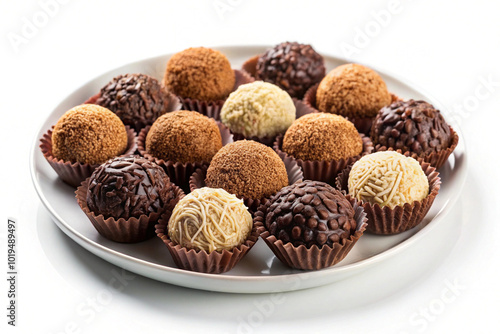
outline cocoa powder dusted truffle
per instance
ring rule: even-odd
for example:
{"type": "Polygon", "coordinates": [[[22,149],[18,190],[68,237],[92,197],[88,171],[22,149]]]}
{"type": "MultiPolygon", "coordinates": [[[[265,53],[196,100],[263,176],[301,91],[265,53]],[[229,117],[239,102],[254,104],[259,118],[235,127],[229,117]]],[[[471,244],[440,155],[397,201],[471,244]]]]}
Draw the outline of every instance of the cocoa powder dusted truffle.
{"type": "Polygon", "coordinates": [[[307,90],[312,86],[320,81],[325,75],[324,59],[309,44],[300,44],[296,42],[284,42],[268,50],[258,58],[256,69],[256,79],[268,82],[275,84],[289,93],[291,97],[302,98],[307,90]]]}
{"type": "Polygon", "coordinates": [[[151,124],[168,110],[170,101],[170,95],[161,85],[159,81],[154,78],[144,74],[124,74],[114,78],[100,90],[100,95],[96,101],[95,104],[105,107],[112,111],[122,120],[125,125],[129,125],[137,131],[139,131],[146,126],[151,124]]]}
{"type": "Polygon", "coordinates": [[[222,146],[222,138],[218,127],[215,121],[205,116],[193,111],[180,110],[165,114],[156,120],[147,134],[145,144],[146,152],[157,158],[167,161],[173,161],[185,163],[190,162],[210,162],[215,154],[222,146]]]}
{"type": "Polygon", "coordinates": [[[374,71],[364,66],[357,64],[346,64],[337,67],[327,74],[324,79],[320,83],[316,93],[316,105],[319,111],[336,114],[348,117],[365,118],[375,117],[378,111],[383,107],[391,103],[391,96],[383,79],[374,71]]]}
{"type": "Polygon", "coordinates": [[[96,216],[101,214],[106,218],[112,217],[116,219],[123,218],[127,220],[132,217],[138,218],[142,215],[148,215],[152,213],[161,213],[174,197],[174,193],[169,178],[161,167],[143,158],[135,156],[113,158],[97,168],[89,179],[87,194],[87,206],[96,216]]]}
{"type": "Polygon", "coordinates": [[[181,97],[209,101],[225,99],[233,89],[235,84],[235,75],[228,60],[225,55],[218,51],[212,49],[201,47],[196,48],[190,48],[175,54],[168,61],[163,83],[168,89],[172,93],[181,97]]]}
{"type": "Polygon", "coordinates": [[[312,113],[297,119],[290,127],[285,134],[283,141],[282,150],[297,159],[322,161],[346,159],[361,154],[363,147],[362,139],[353,124],[341,116],[323,113],[312,113]]]}
{"type": "Polygon", "coordinates": [[[388,106],[381,109],[374,121],[371,132],[371,137],[374,144],[377,148],[384,146],[388,148],[399,149],[403,152],[409,151],[421,156],[446,149],[450,146],[451,136],[450,128],[444,119],[441,113],[430,104],[424,101],[407,100],[409,101],[398,101],[388,106]]]}
{"type": "Polygon", "coordinates": [[[93,164],[100,164],[111,158],[121,154],[127,149],[127,132],[123,123],[114,113],[107,109],[98,105],[84,104],[73,108],[66,112],[58,121],[54,128],[52,135],[52,151],[55,158],[66,161],[93,164]]]}
{"type": "Polygon", "coordinates": [[[308,248],[316,244],[320,248],[325,245],[332,247],[336,243],[344,244],[345,240],[355,233],[357,226],[354,216],[355,212],[350,202],[337,190],[325,183],[317,181],[304,181],[283,188],[271,198],[265,217],[265,225],[269,233],[285,243],[291,242],[295,246],[304,245],[308,248]]]}
{"type": "Polygon", "coordinates": [[[255,141],[241,140],[224,146],[214,157],[207,171],[206,178],[206,186],[213,188],[222,188],[236,196],[254,199],[258,199],[268,197],[287,185],[288,181],[287,171],[283,162],[277,154],[269,147],[255,141]]]}

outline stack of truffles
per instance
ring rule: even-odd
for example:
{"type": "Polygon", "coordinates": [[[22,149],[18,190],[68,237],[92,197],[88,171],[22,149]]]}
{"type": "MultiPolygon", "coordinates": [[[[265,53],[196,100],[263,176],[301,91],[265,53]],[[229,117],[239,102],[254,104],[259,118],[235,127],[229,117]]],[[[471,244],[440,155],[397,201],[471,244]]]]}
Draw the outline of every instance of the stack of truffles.
{"type": "Polygon", "coordinates": [[[327,71],[324,59],[310,45],[293,42],[284,42],[248,59],[240,69],[233,69],[228,58],[219,51],[204,47],[190,48],[170,56],[162,80],[140,73],[125,73],[113,78],[92,96],[66,112],[41,139],[40,149],[61,180],[76,188],[76,200],[98,233],[109,240],[126,243],[141,242],[156,236],[161,239],[179,268],[214,274],[230,271],[249,251],[261,237],[279,260],[289,267],[305,270],[317,270],[332,266],[343,260],[365,231],[380,235],[396,234],[413,228],[422,222],[439,191],[441,181],[437,169],[444,165],[458,143],[458,137],[439,111],[426,101],[404,100],[392,94],[381,76],[370,68],[357,64],[344,64],[327,71]]]}

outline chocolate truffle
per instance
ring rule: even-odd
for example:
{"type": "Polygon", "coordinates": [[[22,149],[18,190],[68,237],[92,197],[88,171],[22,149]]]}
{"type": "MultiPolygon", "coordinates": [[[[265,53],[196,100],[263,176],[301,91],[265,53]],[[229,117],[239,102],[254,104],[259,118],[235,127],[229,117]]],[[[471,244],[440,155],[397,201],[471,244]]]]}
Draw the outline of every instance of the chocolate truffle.
{"type": "Polygon", "coordinates": [[[122,122],[114,113],[103,107],[97,105],[85,104],[73,108],[66,112],[58,121],[52,133],[52,151],[55,158],[66,161],[93,164],[100,164],[111,158],[121,154],[126,150],[128,141],[126,128],[122,122]]]}
{"type": "Polygon", "coordinates": [[[222,188],[229,192],[239,197],[243,197],[253,199],[258,199],[268,197],[275,193],[288,184],[287,172],[284,163],[276,153],[269,147],[255,141],[241,140],[224,146],[214,157],[207,171],[206,178],[206,186],[213,188],[222,188]]]}
{"type": "Polygon", "coordinates": [[[215,121],[205,116],[193,111],[188,111],[182,110],[168,113],[158,118],[151,127],[147,135],[145,144],[146,152],[157,158],[167,161],[173,161],[185,163],[192,162],[210,162],[215,154],[222,146],[222,141],[219,129],[215,121]]]}
{"type": "Polygon", "coordinates": [[[283,141],[282,150],[297,159],[308,160],[324,161],[345,159],[361,154],[363,147],[362,140],[358,132],[352,123],[341,116],[324,113],[313,113],[304,116],[296,120],[286,132],[283,141]]]}
{"type": "Polygon", "coordinates": [[[397,101],[388,106],[381,109],[374,121],[371,132],[371,138],[376,148],[383,146],[401,150],[405,152],[409,151],[418,155],[422,156],[448,148],[450,145],[451,137],[450,128],[444,119],[441,113],[430,104],[424,101],[407,100],[409,101],[397,101]]]}
{"type": "Polygon", "coordinates": [[[304,245],[308,248],[316,244],[320,248],[325,245],[332,247],[336,243],[344,244],[345,240],[355,233],[357,226],[354,216],[355,212],[350,202],[337,190],[325,183],[318,181],[304,181],[283,188],[275,195],[271,199],[265,218],[265,225],[269,233],[285,243],[291,242],[295,246],[304,245]]]}
{"type": "Polygon", "coordinates": [[[252,217],[242,200],[222,189],[214,189],[205,187],[195,190],[180,200],[174,209],[168,223],[168,234],[171,240],[185,248],[205,251],[208,253],[215,251],[230,250],[240,245],[247,239],[251,232],[253,225],[252,217]]]}
{"type": "Polygon", "coordinates": [[[221,52],[208,48],[200,47],[198,48],[190,48],[175,54],[168,61],[164,78],[164,84],[170,92],[181,97],[209,101],[225,99],[233,89],[235,84],[235,75],[231,67],[229,60],[221,52]]]}
{"type": "Polygon", "coordinates": [[[284,42],[267,51],[259,57],[256,67],[256,75],[257,79],[272,83],[279,86],[287,92],[293,97],[302,98],[307,90],[312,86],[320,81],[325,75],[324,59],[310,45],[293,42],[284,42]]]}
{"type": "Polygon", "coordinates": [[[129,125],[137,131],[139,131],[146,126],[151,124],[168,110],[170,95],[161,85],[159,81],[154,78],[144,74],[127,74],[125,75],[120,75],[114,78],[100,90],[100,95],[95,104],[105,107],[114,112],[122,120],[125,125],[129,125]]]}
{"type": "Polygon", "coordinates": [[[428,180],[420,165],[414,158],[408,157],[394,151],[386,151],[367,155],[363,157],[354,164],[349,174],[348,183],[348,193],[357,199],[382,206],[388,206],[391,208],[415,201],[420,201],[428,195],[429,191],[429,185],[428,180]]]}
{"type": "Polygon", "coordinates": [[[378,111],[383,107],[391,103],[391,96],[383,79],[373,70],[358,64],[346,64],[337,67],[327,74],[319,85],[316,95],[316,105],[319,111],[355,118],[368,118],[375,117],[378,111]]]}
{"type": "Polygon", "coordinates": [[[260,81],[242,85],[235,91],[231,93],[223,106],[220,114],[222,123],[226,125],[231,131],[249,137],[255,136],[258,137],[275,136],[280,133],[284,133],[295,119],[296,113],[296,109],[292,99],[287,93],[275,85],[260,81]]]}
{"type": "Polygon", "coordinates": [[[87,206],[96,216],[101,214],[106,218],[112,217],[116,219],[122,218],[126,220],[132,217],[138,218],[142,215],[148,215],[152,213],[161,213],[168,204],[175,196],[169,178],[161,167],[143,158],[136,156],[128,156],[111,159],[97,168],[90,177],[87,192],[87,206]]]}

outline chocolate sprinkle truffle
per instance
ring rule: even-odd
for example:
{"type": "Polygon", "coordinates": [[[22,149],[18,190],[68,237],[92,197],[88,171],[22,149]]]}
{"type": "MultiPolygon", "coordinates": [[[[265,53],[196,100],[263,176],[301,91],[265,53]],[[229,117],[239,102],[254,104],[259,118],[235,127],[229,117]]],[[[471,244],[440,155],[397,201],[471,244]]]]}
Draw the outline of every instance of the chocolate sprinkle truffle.
{"type": "Polygon", "coordinates": [[[66,161],[93,164],[100,164],[111,158],[121,154],[126,150],[128,141],[126,128],[120,119],[111,111],[101,106],[89,104],[84,104],[73,108],[66,112],[58,121],[54,128],[52,135],[52,151],[55,158],[66,161]]]}
{"type": "Polygon", "coordinates": [[[137,131],[139,131],[146,126],[151,124],[168,110],[170,95],[161,85],[159,81],[154,78],[144,74],[125,74],[114,78],[100,90],[100,95],[95,104],[105,107],[114,112],[122,120],[125,125],[129,125],[137,131]]]}
{"type": "Polygon", "coordinates": [[[304,181],[283,188],[275,195],[271,199],[265,218],[265,226],[269,232],[284,243],[290,242],[296,247],[304,245],[308,248],[316,244],[319,248],[325,245],[332,247],[336,243],[344,244],[345,240],[355,233],[357,226],[354,216],[355,212],[350,202],[337,190],[325,183],[318,181],[304,181]]]}
{"type": "Polygon", "coordinates": [[[174,197],[174,193],[169,178],[161,167],[143,158],[135,156],[115,158],[104,163],[95,170],[90,178],[87,193],[87,206],[96,215],[102,214],[106,218],[112,217],[116,219],[123,218],[127,220],[132,217],[138,218],[142,215],[148,215],[154,212],[159,214],[174,197]]]}
{"type": "Polygon", "coordinates": [[[241,140],[224,146],[214,157],[207,171],[205,183],[208,187],[215,188],[222,188],[229,192],[239,197],[243,197],[253,199],[258,199],[268,197],[274,194],[282,188],[288,185],[288,178],[286,169],[284,163],[276,153],[269,147],[255,141],[241,140]]]}
{"type": "Polygon", "coordinates": [[[319,111],[355,118],[368,118],[375,117],[378,111],[383,107],[391,103],[391,96],[383,79],[373,70],[358,64],[345,64],[334,69],[320,82],[316,95],[316,105],[319,111]]]}
{"type": "Polygon", "coordinates": [[[235,75],[228,60],[225,55],[218,51],[208,48],[200,47],[198,48],[190,48],[175,54],[168,61],[163,83],[170,92],[183,98],[188,98],[209,101],[225,99],[233,89],[235,84],[235,75]]]}
{"type": "Polygon", "coordinates": [[[222,140],[220,132],[216,122],[212,119],[193,111],[188,111],[182,110],[167,113],[156,120],[150,129],[147,135],[145,144],[146,152],[159,159],[184,163],[195,162],[210,162],[215,154],[222,146],[222,140]]]}
{"type": "Polygon", "coordinates": [[[312,86],[320,81],[325,75],[324,59],[309,44],[300,44],[296,42],[284,42],[267,51],[259,57],[256,67],[256,75],[257,79],[272,83],[278,86],[290,94],[291,97],[302,98],[307,90],[312,86]]]}
{"type": "Polygon", "coordinates": [[[324,161],[345,159],[361,154],[363,147],[362,140],[358,132],[352,123],[341,116],[324,113],[312,113],[299,118],[292,124],[285,134],[283,141],[282,150],[297,159],[308,160],[324,161]]]}
{"type": "Polygon", "coordinates": [[[381,109],[374,121],[371,132],[371,137],[376,149],[384,146],[388,148],[399,149],[403,152],[409,151],[420,156],[427,155],[450,147],[451,135],[450,128],[444,119],[441,113],[430,104],[424,101],[407,100],[409,101],[397,101],[388,106],[381,109]]]}

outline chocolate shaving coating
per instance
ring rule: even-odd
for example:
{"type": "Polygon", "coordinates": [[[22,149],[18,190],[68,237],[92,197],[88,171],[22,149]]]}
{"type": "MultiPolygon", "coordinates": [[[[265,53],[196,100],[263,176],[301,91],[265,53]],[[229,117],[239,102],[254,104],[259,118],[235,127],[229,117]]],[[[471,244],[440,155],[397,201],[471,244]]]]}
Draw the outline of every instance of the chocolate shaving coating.
{"type": "Polygon", "coordinates": [[[374,121],[371,132],[371,138],[377,150],[384,145],[387,148],[400,149],[403,153],[409,151],[418,155],[422,156],[445,149],[449,147],[451,138],[450,128],[444,119],[441,113],[430,104],[424,101],[416,101],[411,99],[407,101],[397,101],[388,106],[382,108],[379,112],[374,121]]]}
{"type": "Polygon", "coordinates": [[[307,90],[312,86],[320,81],[325,75],[324,59],[310,45],[293,42],[284,42],[267,51],[259,57],[256,67],[256,75],[257,79],[272,83],[287,91],[291,97],[302,98],[307,90]]]}
{"type": "Polygon", "coordinates": [[[161,85],[159,81],[154,78],[144,74],[126,74],[117,76],[101,89],[99,97],[95,103],[107,108],[117,114],[124,124],[129,125],[137,131],[151,124],[168,110],[169,98],[169,94],[161,85]]]}
{"type": "Polygon", "coordinates": [[[286,187],[280,190],[276,195],[272,197],[265,218],[265,225],[269,232],[285,243],[291,242],[295,246],[304,245],[308,248],[315,244],[321,248],[325,244],[331,247],[336,243],[343,244],[348,237],[355,233],[357,227],[354,217],[355,212],[351,204],[340,192],[324,182],[316,181],[304,181],[286,187]]]}
{"type": "Polygon", "coordinates": [[[136,156],[129,156],[116,158],[108,161],[97,168],[90,178],[87,194],[87,205],[96,215],[101,214],[106,218],[112,217],[116,219],[122,218],[127,219],[134,217],[138,218],[142,215],[148,215],[153,212],[160,212],[164,210],[166,204],[175,197],[169,178],[161,167],[143,158],[136,156]]]}

